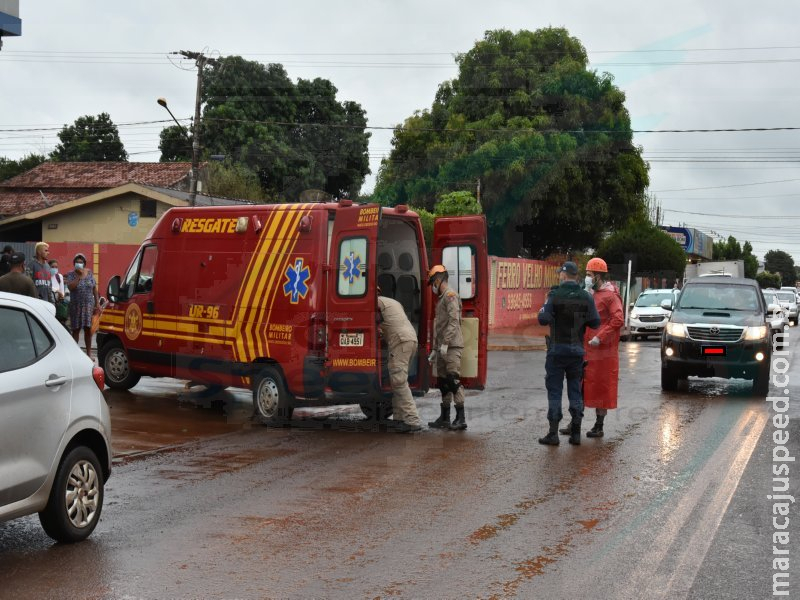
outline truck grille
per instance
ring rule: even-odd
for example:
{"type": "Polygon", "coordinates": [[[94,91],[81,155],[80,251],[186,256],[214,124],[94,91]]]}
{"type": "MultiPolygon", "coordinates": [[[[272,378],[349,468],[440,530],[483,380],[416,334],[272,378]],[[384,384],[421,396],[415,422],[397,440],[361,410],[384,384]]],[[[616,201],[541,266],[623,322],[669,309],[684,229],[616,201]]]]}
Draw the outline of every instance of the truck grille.
{"type": "Polygon", "coordinates": [[[663,321],[666,317],[663,315],[652,315],[648,316],[640,316],[638,321],[645,322],[654,323],[663,321]]]}
{"type": "Polygon", "coordinates": [[[699,341],[720,342],[737,342],[742,336],[744,328],[738,327],[699,326],[687,326],[688,334],[691,339],[699,341]]]}

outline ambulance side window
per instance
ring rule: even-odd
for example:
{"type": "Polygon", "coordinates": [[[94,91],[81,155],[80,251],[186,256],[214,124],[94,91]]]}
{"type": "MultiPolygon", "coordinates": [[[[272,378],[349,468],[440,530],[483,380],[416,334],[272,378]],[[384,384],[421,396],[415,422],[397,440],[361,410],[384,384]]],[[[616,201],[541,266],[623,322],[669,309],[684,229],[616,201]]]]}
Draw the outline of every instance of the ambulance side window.
{"type": "Polygon", "coordinates": [[[469,246],[451,246],[443,248],[443,265],[448,271],[449,278],[448,282],[449,286],[457,291],[461,299],[470,299],[474,297],[476,288],[475,281],[475,250],[469,246]]]}
{"type": "Polygon", "coordinates": [[[157,246],[151,245],[144,248],[138,258],[131,267],[127,275],[123,288],[128,299],[134,294],[148,293],[152,290],[155,267],[157,260],[157,246]]]}
{"type": "Polygon", "coordinates": [[[350,297],[358,297],[366,295],[367,284],[366,280],[367,270],[366,266],[368,257],[367,253],[368,247],[366,237],[356,237],[342,240],[339,247],[339,255],[337,292],[339,296],[350,297]]]}

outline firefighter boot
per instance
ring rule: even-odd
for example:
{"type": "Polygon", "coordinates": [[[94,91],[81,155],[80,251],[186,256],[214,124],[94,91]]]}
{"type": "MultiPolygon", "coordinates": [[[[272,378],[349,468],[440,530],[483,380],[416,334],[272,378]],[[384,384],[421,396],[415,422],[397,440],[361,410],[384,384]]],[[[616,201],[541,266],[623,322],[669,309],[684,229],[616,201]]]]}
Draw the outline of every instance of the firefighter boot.
{"type": "Polygon", "coordinates": [[[455,405],[456,412],[456,416],[449,428],[452,430],[463,430],[467,429],[467,425],[465,419],[464,405],[455,405]]]}
{"type": "Polygon", "coordinates": [[[444,429],[449,428],[450,422],[450,404],[441,403],[441,414],[436,420],[432,422],[428,422],[428,426],[431,428],[435,428],[444,429]]]}
{"type": "Polygon", "coordinates": [[[558,421],[549,421],[549,426],[550,426],[548,434],[538,440],[540,444],[549,445],[559,445],[560,443],[558,435],[558,421]]]}
{"type": "Polygon", "coordinates": [[[595,423],[592,429],[588,431],[586,435],[591,438],[596,438],[603,437],[604,433],[603,429],[604,421],[604,415],[598,415],[595,423]]]}
{"type": "Polygon", "coordinates": [[[568,440],[570,444],[577,445],[581,445],[581,420],[573,419],[570,425],[571,428],[569,440],[568,440]]]}

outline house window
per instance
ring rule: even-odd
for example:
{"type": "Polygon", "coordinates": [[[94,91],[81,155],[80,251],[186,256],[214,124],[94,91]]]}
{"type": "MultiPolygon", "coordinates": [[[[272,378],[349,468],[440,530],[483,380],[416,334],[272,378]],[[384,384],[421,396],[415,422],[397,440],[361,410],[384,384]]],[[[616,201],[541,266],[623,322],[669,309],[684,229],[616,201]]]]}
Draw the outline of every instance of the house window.
{"type": "Polygon", "coordinates": [[[156,200],[150,199],[140,199],[140,218],[156,218],[156,200]]]}

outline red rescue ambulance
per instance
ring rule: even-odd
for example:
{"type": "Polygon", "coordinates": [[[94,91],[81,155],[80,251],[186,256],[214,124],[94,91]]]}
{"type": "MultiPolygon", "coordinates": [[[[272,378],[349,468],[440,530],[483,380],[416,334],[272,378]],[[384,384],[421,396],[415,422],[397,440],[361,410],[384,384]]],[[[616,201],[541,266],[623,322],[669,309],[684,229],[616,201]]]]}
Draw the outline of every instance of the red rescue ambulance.
{"type": "MultiPolygon", "coordinates": [[[[403,206],[388,208],[345,200],[324,203],[174,208],[166,212],[148,235],[123,278],[116,276],[111,280],[97,338],[99,360],[110,388],[131,389],[142,375],[179,378],[217,388],[231,386],[252,389],[256,415],[263,420],[289,419],[295,406],[359,403],[368,417],[389,411],[391,394],[386,366],[387,354],[378,332],[377,289],[400,302],[418,333],[420,347],[410,366],[409,383],[415,394],[424,394],[432,380],[428,361],[435,298],[427,284],[428,259],[419,216],[403,206]]],[[[483,388],[486,378],[486,341],[488,326],[488,270],[485,220],[483,216],[436,219],[432,260],[449,268],[450,284],[462,296],[465,348],[461,376],[466,387],[483,388]]]]}

